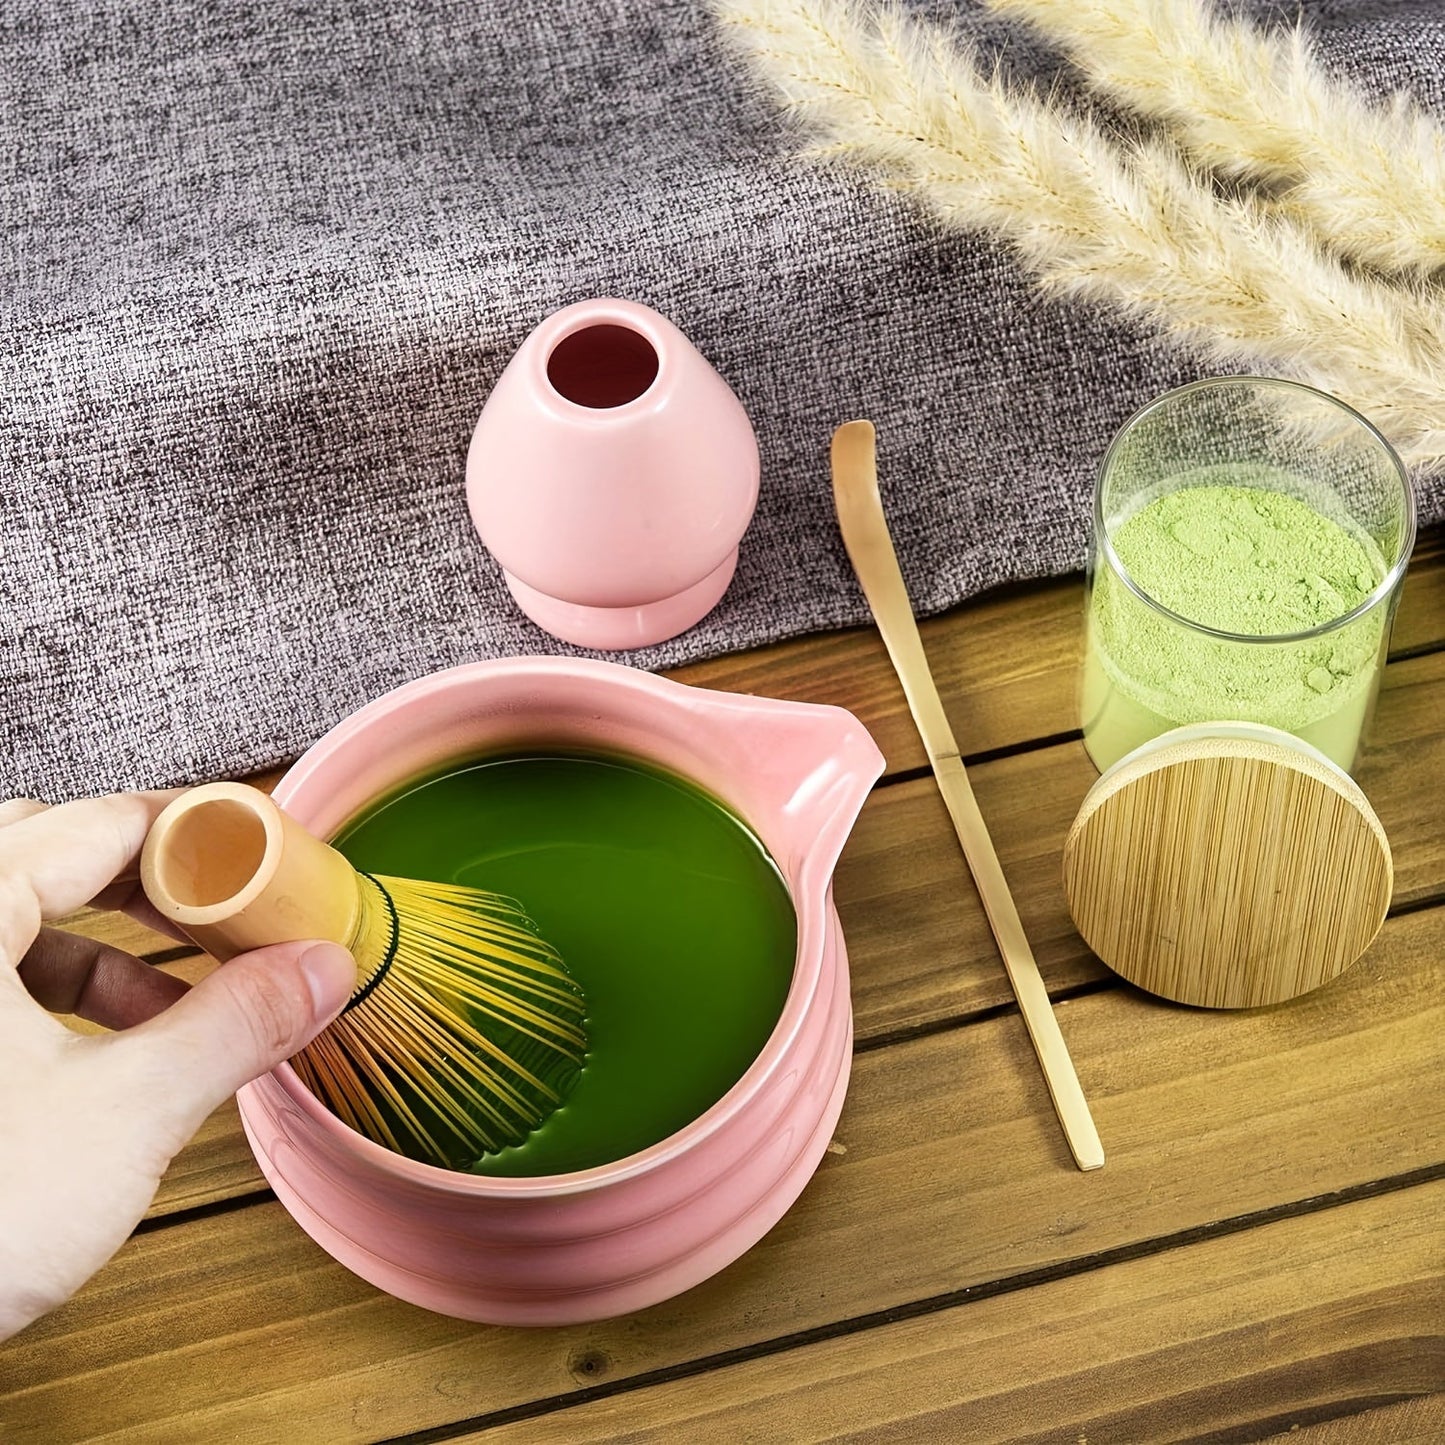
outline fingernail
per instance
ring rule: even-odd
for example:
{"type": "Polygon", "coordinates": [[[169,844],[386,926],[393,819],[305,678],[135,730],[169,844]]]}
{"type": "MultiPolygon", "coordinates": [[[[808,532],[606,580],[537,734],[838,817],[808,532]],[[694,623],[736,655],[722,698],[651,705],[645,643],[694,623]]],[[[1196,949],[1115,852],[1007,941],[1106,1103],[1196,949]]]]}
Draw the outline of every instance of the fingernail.
{"type": "Polygon", "coordinates": [[[356,987],[357,969],[353,957],[348,951],[331,942],[319,942],[309,947],[300,957],[299,964],[305,978],[317,1017],[326,1018],[338,1013],[356,987]]]}

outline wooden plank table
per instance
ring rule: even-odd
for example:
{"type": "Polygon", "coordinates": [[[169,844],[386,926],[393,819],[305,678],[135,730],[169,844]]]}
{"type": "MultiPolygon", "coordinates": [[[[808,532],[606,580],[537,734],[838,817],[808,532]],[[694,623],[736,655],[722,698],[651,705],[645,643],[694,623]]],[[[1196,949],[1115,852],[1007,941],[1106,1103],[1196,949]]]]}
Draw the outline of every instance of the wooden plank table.
{"type": "MultiPolygon", "coordinates": [[[[1397,871],[1393,913],[1366,958],[1332,985],[1284,1007],[1224,1015],[1169,1006],[1120,983],[1086,951],[1066,916],[1059,877],[1063,835],[1094,775],[1075,731],[1074,693],[1082,600],[1077,579],[999,593],[924,624],[925,642],[1109,1155],[1105,1169],[1085,1176],[1072,1168],[979,906],[877,636],[868,630],[812,638],[680,671],[690,683],[847,705],[871,727],[889,762],[838,869],[836,892],[852,958],[857,1044],[853,1082],[832,1151],[784,1222],[743,1259],[694,1291],[632,1317],[575,1328],[523,1331],[464,1324],[395,1301],[350,1275],[303,1235],[264,1186],[228,1105],[177,1159],[137,1234],[76,1299],[0,1348],[0,1439],[6,1442],[657,1441],[1057,1441],[1254,1440],[1285,1433],[1308,1445],[1445,1440],[1445,1128],[1440,1107],[1445,1024],[1445,550],[1440,534],[1421,541],[1404,595],[1370,746],[1357,772],[1391,836],[1397,871]]],[[[125,920],[87,913],[72,922],[193,976],[206,965],[125,920]]]]}

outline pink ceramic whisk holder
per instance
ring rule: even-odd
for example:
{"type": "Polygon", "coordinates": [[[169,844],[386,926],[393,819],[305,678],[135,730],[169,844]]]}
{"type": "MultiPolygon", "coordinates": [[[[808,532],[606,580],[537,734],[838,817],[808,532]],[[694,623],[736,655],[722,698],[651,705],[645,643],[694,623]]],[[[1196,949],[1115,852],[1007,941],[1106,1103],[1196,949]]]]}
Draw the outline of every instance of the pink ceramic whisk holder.
{"type": "Polygon", "coordinates": [[[759,452],[749,417],[731,389],[677,327],[651,308],[619,299],[577,302],[550,315],[532,332],[499,378],[474,429],[466,467],[468,503],[477,532],[501,565],[508,587],[521,609],[543,629],[566,642],[597,649],[630,649],[662,641],[692,627],[718,603],[733,576],[741,540],[757,504],[759,452]]]}

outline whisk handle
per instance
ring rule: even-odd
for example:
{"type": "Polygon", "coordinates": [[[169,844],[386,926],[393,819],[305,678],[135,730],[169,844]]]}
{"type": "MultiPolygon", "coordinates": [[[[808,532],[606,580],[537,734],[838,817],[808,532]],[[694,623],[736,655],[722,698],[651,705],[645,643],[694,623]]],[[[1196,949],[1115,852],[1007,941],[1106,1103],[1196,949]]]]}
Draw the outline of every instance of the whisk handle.
{"type": "Polygon", "coordinates": [[[283,812],[267,794],[245,784],[222,782],[200,786],[180,796],[161,813],[150,830],[141,856],[141,882],[153,906],[203,949],[222,962],[242,952],[272,944],[303,939],[326,939],[354,949],[361,924],[360,878],[350,862],[283,812]]]}

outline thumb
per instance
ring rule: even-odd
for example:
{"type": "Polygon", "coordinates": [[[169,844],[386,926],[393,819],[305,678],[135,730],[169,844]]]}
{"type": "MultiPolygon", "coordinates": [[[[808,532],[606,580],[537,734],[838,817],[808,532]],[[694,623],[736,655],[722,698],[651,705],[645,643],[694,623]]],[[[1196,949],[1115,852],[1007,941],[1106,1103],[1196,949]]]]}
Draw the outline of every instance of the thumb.
{"type": "Polygon", "coordinates": [[[240,955],[216,969],[161,1014],[114,1037],[117,1044],[123,1040],[150,1082],[158,1088],[163,1108],[189,1129],[198,1127],[205,1117],[241,1087],[296,1053],[340,1013],[356,986],[356,966],[351,954],[332,942],[302,941],[275,945],[240,955]]]}

